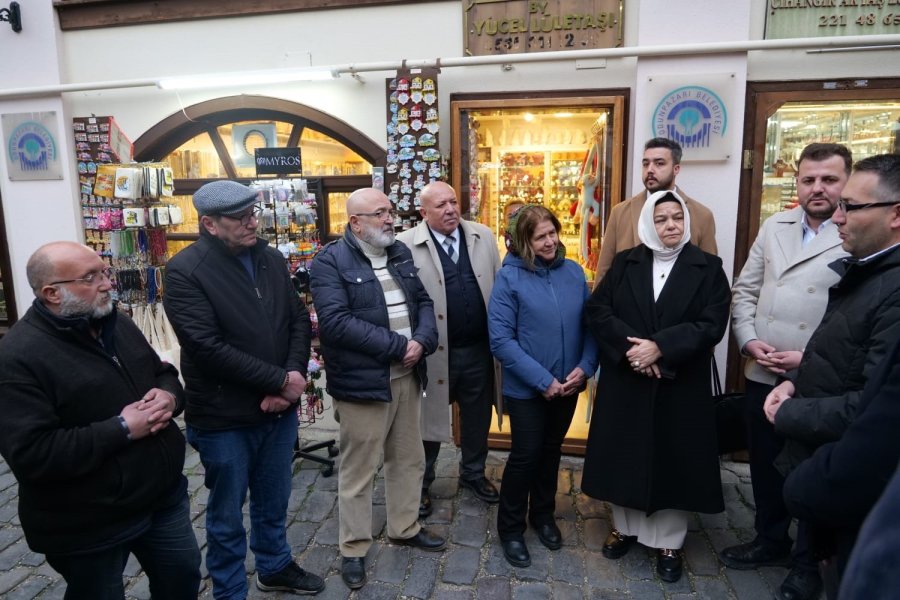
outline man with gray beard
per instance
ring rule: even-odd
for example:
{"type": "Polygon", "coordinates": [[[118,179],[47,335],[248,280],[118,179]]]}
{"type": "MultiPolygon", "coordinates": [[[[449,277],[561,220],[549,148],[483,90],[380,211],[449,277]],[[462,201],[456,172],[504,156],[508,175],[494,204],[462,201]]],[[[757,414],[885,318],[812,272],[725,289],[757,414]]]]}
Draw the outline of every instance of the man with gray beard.
{"type": "Polygon", "coordinates": [[[173,416],[181,412],[184,402],[175,367],[161,361],[136,326],[113,308],[109,268],[91,248],[72,242],[56,242],[40,247],[27,262],[26,273],[37,300],[0,342],[0,451],[19,482],[19,515],[28,545],[33,551],[46,554],[47,562],[67,580],[66,599],[86,598],[106,600],[124,599],[122,573],[130,554],[134,554],[148,577],[150,593],[154,598],[196,600],[200,584],[200,552],[191,526],[187,482],[182,473],[186,442],[178,427],[170,423],[173,416]]]}
{"type": "Polygon", "coordinates": [[[372,544],[372,487],[383,454],[386,493],[387,535],[389,542],[437,552],[446,546],[445,540],[421,527],[417,520],[424,467],[424,454],[420,429],[420,404],[427,381],[425,357],[436,349],[438,337],[433,305],[419,278],[410,251],[402,242],[395,241],[393,224],[396,213],[387,197],[373,188],[355,190],[347,200],[348,225],[342,238],[325,246],[314,259],[310,273],[312,298],[318,314],[322,352],[327,366],[327,391],[335,400],[335,411],[340,424],[339,533],[343,580],[352,590],[364,586],[366,578],[364,558],[372,544]]]}

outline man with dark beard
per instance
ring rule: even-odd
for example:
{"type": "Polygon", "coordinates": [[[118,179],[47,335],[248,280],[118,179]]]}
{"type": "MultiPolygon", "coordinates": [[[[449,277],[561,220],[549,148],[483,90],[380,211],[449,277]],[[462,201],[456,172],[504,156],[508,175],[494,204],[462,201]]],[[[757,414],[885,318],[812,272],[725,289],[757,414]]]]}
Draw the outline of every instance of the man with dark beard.
{"type": "Polygon", "coordinates": [[[387,535],[390,542],[436,552],[445,548],[445,540],[421,527],[417,520],[424,469],[424,455],[420,426],[420,402],[427,383],[425,357],[436,349],[438,336],[433,304],[418,277],[410,251],[402,242],[395,241],[393,224],[395,212],[387,196],[373,188],[355,190],[347,200],[348,225],[342,238],[327,245],[314,259],[311,270],[311,289],[319,320],[321,347],[327,367],[327,391],[335,400],[335,409],[340,425],[341,462],[339,476],[339,535],[343,580],[352,590],[363,586],[366,579],[364,558],[372,544],[372,486],[383,454],[386,493],[387,535]]]}
{"type": "Polygon", "coordinates": [[[67,580],[66,599],[86,598],[108,600],[124,598],[123,570],[130,554],[134,554],[148,577],[151,596],[158,598],[194,600],[200,588],[200,553],[191,525],[186,479],[182,474],[185,452],[185,438],[170,420],[183,409],[183,393],[175,368],[161,361],[132,321],[116,312],[111,297],[110,269],[92,249],[73,242],[54,242],[41,247],[30,257],[25,271],[37,300],[0,342],[0,450],[19,482],[19,515],[29,548],[45,554],[49,564],[67,580]]]}

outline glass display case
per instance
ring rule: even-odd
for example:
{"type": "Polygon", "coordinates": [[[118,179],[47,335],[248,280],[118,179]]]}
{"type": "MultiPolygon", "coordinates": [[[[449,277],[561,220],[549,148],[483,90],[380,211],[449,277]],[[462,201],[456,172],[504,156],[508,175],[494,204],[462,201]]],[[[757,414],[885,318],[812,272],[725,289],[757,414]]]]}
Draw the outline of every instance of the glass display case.
{"type": "Polygon", "coordinates": [[[795,173],[796,161],[805,145],[815,142],[843,143],[852,151],[854,162],[873,155],[900,151],[900,99],[894,100],[869,100],[822,102],[786,102],[768,119],[766,127],[765,158],[760,206],[760,224],[774,213],[797,206],[795,173]]]}

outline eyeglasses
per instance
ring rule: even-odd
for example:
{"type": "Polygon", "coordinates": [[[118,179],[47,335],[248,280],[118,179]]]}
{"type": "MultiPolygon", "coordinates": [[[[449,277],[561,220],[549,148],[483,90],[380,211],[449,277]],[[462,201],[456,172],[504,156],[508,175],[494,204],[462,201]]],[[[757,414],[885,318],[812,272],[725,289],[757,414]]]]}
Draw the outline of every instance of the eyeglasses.
{"type": "Polygon", "coordinates": [[[250,223],[251,219],[258,219],[258,218],[262,211],[262,207],[255,206],[252,210],[244,214],[236,216],[228,215],[220,215],[223,217],[233,220],[239,221],[241,226],[247,227],[250,223]]]}
{"type": "Polygon", "coordinates": [[[850,204],[843,198],[838,200],[838,206],[845,214],[855,210],[867,209],[867,208],[883,206],[892,206],[900,203],[900,200],[857,204],[850,204]]]}
{"type": "Polygon", "coordinates": [[[374,212],[366,213],[357,213],[350,215],[359,217],[363,216],[368,217],[374,217],[379,220],[385,220],[385,216],[390,216],[391,220],[395,219],[398,215],[398,211],[394,209],[383,209],[383,208],[374,212]]]}
{"type": "Polygon", "coordinates": [[[112,280],[113,268],[108,267],[99,271],[93,271],[83,276],[85,277],[66,280],[61,280],[52,282],[46,285],[54,285],[78,282],[90,285],[101,282],[103,276],[108,280],[112,280]]]}

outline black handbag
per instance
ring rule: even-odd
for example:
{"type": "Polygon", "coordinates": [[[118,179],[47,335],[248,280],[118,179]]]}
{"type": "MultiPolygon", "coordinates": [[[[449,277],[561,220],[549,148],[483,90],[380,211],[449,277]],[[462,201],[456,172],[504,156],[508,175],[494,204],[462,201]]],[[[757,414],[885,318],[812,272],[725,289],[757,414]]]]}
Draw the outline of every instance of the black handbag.
{"type": "Polygon", "coordinates": [[[713,356],[711,362],[713,386],[713,403],[715,412],[716,428],[718,443],[718,451],[720,455],[748,449],[747,434],[747,428],[745,420],[744,393],[723,393],[715,357],[713,356]]]}

